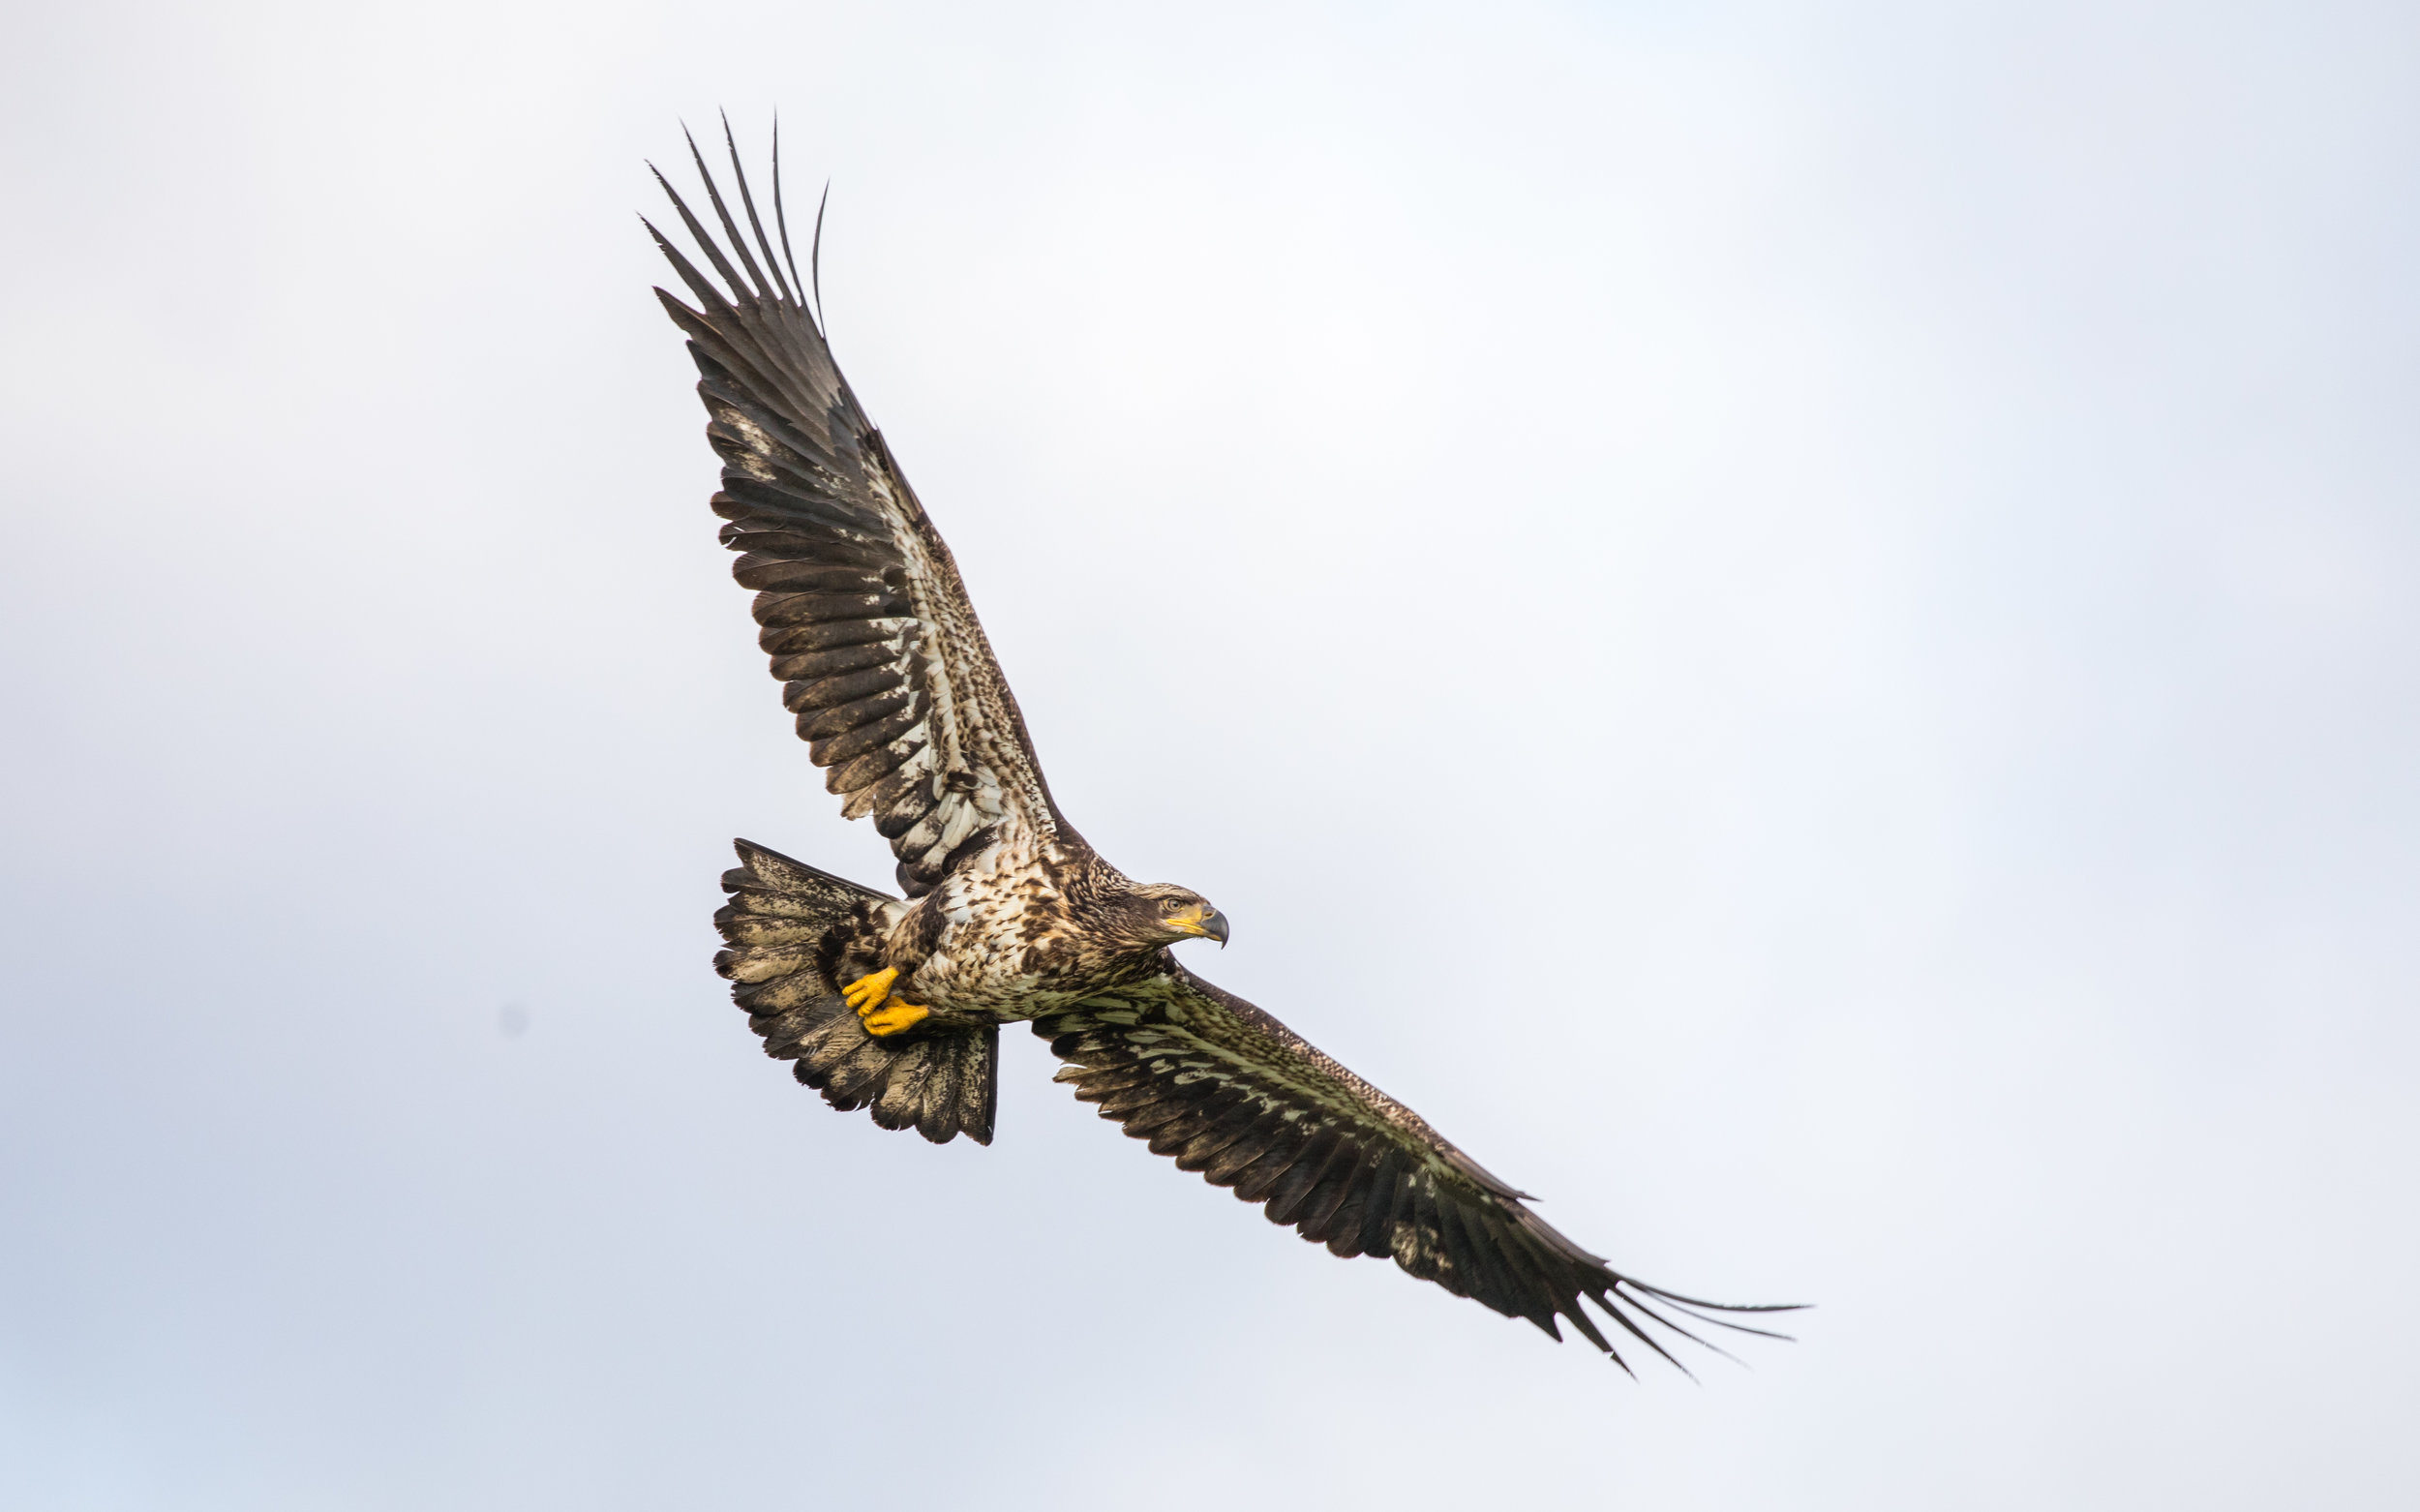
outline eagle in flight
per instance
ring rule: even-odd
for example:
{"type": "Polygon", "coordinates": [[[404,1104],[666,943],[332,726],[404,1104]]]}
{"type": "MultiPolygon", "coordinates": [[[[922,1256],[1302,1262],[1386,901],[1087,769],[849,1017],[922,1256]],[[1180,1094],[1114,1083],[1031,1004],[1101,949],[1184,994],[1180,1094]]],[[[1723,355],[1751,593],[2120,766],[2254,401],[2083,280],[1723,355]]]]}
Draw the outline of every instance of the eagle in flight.
{"type": "Polygon", "coordinates": [[[695,360],[723,486],[711,499],[789,711],[846,817],[870,817],[896,856],[897,898],[741,839],[715,922],[728,947],[714,959],[766,1048],[838,1110],[868,1108],[880,1127],[987,1144],[993,1133],[1000,1025],[1029,1021],[1065,1064],[1055,1075],[1133,1136],[1340,1256],[1374,1255],[1559,1339],[1558,1317],[1628,1370],[1583,1297],[1628,1338],[1671,1361],[1646,1323],[1705,1344],[1674,1317],[1765,1333],[1722,1316],[1782,1310],[1703,1302],[1623,1276],[1536,1217],[1523,1193],[1492,1174],[1417,1116],[1261,1011],[1192,974],[1169,950],[1183,940],[1227,941],[1228,920],[1194,890],[1132,880],[1086,843],[1062,814],[947,546],[834,362],[790,249],[775,140],[771,190],[777,257],[726,128],[741,225],[693,140],[688,144],[723,238],[713,236],[659,171],[657,178],[713,277],[647,223],[695,304],[655,289],[695,360]]]}

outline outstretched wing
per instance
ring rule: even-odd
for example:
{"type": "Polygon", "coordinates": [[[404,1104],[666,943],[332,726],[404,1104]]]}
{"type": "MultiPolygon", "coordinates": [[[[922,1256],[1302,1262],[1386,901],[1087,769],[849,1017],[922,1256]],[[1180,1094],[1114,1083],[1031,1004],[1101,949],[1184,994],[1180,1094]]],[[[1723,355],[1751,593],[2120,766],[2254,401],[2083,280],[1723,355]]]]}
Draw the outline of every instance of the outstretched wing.
{"type": "Polygon", "coordinates": [[[848,817],[871,815],[897,856],[899,884],[910,898],[928,891],[959,857],[1019,826],[1035,835],[1074,837],[1053,806],[1016,705],[968,600],[953,560],[834,363],[790,256],[775,147],[774,204],[783,256],[774,256],[733,147],[732,170],[756,250],[753,254],[693,141],[690,148],[726,241],[718,243],[667,182],[664,190],[720,283],[707,277],[652,225],[648,227],[698,303],[695,309],[656,289],[698,364],[710,440],[726,465],[711,506],[728,521],[721,539],[741,556],[733,570],[741,585],[760,590],[753,609],[787,706],[848,817]]]}
{"type": "Polygon", "coordinates": [[[1620,1354],[1580,1304],[1584,1296],[1653,1353],[1672,1359],[1642,1320],[1704,1344],[1665,1313],[1751,1333],[1767,1333],[1707,1313],[1767,1313],[1791,1309],[1711,1303],[1672,1293],[1618,1273],[1537,1218],[1517,1191],[1489,1173],[1419,1118],[1256,1008],[1179,968],[1140,984],[1104,993],[1034,1021],[1066,1064],[1055,1075],[1129,1134],[1247,1201],[1266,1204],[1266,1217],[1339,1255],[1391,1257],[1407,1272],[1511,1316],[1525,1317],[1559,1341],[1558,1315],[1628,1370],[1620,1354]]]}

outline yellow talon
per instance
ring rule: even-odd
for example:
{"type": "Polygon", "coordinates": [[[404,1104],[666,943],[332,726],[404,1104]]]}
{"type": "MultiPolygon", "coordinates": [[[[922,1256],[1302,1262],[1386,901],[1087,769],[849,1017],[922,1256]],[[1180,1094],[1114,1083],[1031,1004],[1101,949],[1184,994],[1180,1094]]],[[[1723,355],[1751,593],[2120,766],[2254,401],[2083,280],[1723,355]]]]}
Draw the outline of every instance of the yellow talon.
{"type": "Polygon", "coordinates": [[[878,1008],[900,973],[895,968],[887,968],[859,979],[843,986],[842,993],[845,1002],[862,1016],[878,1008]]]}
{"type": "Polygon", "coordinates": [[[886,968],[845,984],[842,989],[843,1000],[858,1013],[869,1033],[877,1037],[887,1037],[904,1033],[930,1015],[928,1009],[890,997],[890,989],[900,974],[895,968],[886,968]]]}
{"type": "Polygon", "coordinates": [[[860,1011],[864,1027],[874,1037],[889,1037],[905,1032],[931,1015],[928,1009],[892,998],[889,1005],[876,1012],[860,1011]]]}

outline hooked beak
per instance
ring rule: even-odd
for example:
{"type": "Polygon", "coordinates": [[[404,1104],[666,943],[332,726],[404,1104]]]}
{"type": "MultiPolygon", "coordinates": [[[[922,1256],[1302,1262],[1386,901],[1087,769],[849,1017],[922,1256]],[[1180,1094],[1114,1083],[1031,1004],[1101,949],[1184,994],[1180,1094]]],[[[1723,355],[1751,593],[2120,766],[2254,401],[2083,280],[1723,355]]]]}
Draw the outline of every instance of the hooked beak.
{"type": "Polygon", "coordinates": [[[1224,915],[1207,905],[1200,905],[1170,916],[1167,922],[1169,925],[1187,934],[1215,939],[1224,948],[1229,937],[1228,923],[1224,915]]]}

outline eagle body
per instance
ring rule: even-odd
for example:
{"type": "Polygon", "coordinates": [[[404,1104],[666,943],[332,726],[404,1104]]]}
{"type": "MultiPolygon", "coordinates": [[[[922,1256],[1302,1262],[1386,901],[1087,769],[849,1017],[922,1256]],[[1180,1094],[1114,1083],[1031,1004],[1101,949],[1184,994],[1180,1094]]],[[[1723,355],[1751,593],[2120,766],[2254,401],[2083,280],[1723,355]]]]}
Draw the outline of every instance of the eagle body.
{"type": "Polygon", "coordinates": [[[1019,834],[998,838],[972,854],[903,912],[885,939],[880,964],[901,973],[894,993],[949,1016],[996,1023],[1030,1020],[1101,992],[1167,973],[1173,963],[1165,946],[1140,931],[1124,929],[1122,902],[1138,894],[1134,884],[1079,842],[1071,847],[1019,834]]]}
{"type": "Polygon", "coordinates": [[[1225,916],[1188,888],[1132,880],[1093,850],[1062,816],[951,554],[834,361],[791,253],[776,159],[771,207],[779,253],[732,148],[739,214],[690,144],[720,236],[663,184],[708,272],[649,225],[694,303],[655,290],[693,356],[722,484],[711,499],[787,710],[846,816],[870,818],[895,856],[895,895],[741,840],[715,922],[727,946],[714,960],[766,1049],[832,1105],[938,1141],[992,1138],[1001,1025],[1028,1020],[1064,1063],[1055,1076],[1125,1132],[1340,1256],[1373,1255],[1558,1338],[1564,1323],[1622,1364],[1600,1322],[1670,1360],[1649,1325],[1697,1341],[1679,1317],[1758,1333],[1736,1316],[1770,1309],[1698,1301],[1621,1274],[1544,1223],[1521,1192],[1491,1174],[1424,1121],[1261,1011],[1190,973],[1170,948],[1190,938],[1228,939],[1225,916]]]}

